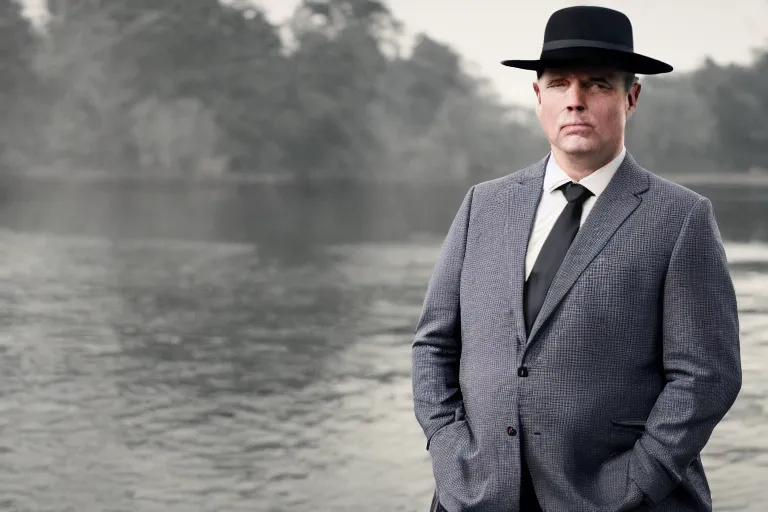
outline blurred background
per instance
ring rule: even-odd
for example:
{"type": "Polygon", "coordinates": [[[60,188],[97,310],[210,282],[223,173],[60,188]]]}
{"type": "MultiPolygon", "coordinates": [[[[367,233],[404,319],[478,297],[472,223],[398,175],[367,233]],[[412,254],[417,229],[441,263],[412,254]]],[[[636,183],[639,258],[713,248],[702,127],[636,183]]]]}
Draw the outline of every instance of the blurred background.
{"type": "MultiPolygon", "coordinates": [[[[429,455],[412,411],[410,342],[438,248],[469,185],[502,176],[543,158],[548,148],[532,112],[534,75],[500,66],[502,58],[537,58],[546,20],[553,10],[578,2],[542,0],[535,4],[490,1],[265,0],[261,2],[202,0],[0,0],[0,281],[0,322],[0,509],[14,511],[367,511],[427,511],[433,487],[429,455]]],[[[642,166],[707,195],[713,202],[729,256],[740,305],[744,383],[740,397],[707,446],[703,457],[717,511],[764,511],[768,493],[768,75],[768,2],[707,0],[693,4],[653,1],[583,2],[619,8],[633,18],[636,50],[672,63],[677,71],[662,78],[644,78],[638,113],[630,121],[627,146],[642,166]]]]}

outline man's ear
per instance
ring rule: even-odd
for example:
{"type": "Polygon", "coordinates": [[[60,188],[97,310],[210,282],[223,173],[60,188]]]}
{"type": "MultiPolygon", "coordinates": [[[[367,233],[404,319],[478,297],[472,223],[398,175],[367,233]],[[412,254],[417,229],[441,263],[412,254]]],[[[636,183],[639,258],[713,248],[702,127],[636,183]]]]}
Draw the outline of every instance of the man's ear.
{"type": "Polygon", "coordinates": [[[637,101],[639,97],[641,88],[641,84],[637,83],[632,86],[627,94],[628,100],[628,109],[627,113],[628,117],[632,115],[634,111],[637,107],[637,101]]]}
{"type": "Polygon", "coordinates": [[[540,118],[541,114],[541,93],[540,88],[538,82],[533,82],[533,88],[537,99],[535,104],[535,108],[534,110],[536,115],[540,118]]]}

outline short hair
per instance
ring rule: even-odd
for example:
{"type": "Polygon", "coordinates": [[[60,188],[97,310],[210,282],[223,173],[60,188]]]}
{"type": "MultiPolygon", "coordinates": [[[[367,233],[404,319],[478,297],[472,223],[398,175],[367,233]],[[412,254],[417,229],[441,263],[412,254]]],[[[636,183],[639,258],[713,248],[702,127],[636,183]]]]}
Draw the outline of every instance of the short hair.
{"type": "MultiPolygon", "coordinates": [[[[624,78],[623,84],[626,91],[629,91],[633,85],[639,81],[639,78],[634,73],[628,72],[623,72],[624,78]]],[[[544,72],[544,69],[538,69],[537,72],[537,79],[541,78],[544,72]]]]}

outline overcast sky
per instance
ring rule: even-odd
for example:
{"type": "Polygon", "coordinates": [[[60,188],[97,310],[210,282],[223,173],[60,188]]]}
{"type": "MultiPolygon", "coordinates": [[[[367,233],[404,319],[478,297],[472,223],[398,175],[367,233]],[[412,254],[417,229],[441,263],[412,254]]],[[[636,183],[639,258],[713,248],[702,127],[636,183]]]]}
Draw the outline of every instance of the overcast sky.
{"type": "MultiPolygon", "coordinates": [[[[626,13],[634,23],[635,51],[669,62],[678,70],[694,69],[707,55],[719,62],[750,62],[752,49],[768,47],[768,0],[737,0],[729,2],[722,0],[619,0],[607,1],[539,0],[535,3],[504,0],[388,0],[388,4],[396,17],[413,33],[422,31],[455,48],[475,71],[491,79],[499,93],[507,100],[525,104],[533,100],[531,73],[501,66],[500,61],[507,58],[535,58],[539,56],[546,20],[555,9],[571,5],[586,4],[613,7],[626,13]]],[[[263,6],[272,22],[279,22],[290,16],[299,0],[252,0],[263,6]]],[[[32,13],[38,10],[45,0],[24,0],[32,13]]]]}

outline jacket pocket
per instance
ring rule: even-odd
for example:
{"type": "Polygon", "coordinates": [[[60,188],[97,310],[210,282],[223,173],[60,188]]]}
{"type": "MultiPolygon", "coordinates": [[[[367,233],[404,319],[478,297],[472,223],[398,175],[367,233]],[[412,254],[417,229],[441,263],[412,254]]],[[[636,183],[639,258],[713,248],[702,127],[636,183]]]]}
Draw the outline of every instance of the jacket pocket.
{"type": "Polygon", "coordinates": [[[444,433],[444,431],[456,425],[460,422],[466,419],[465,409],[462,403],[454,410],[454,419],[434,432],[427,441],[426,445],[426,449],[429,450],[433,439],[438,435],[444,433]]]}
{"type": "Polygon", "coordinates": [[[644,432],[646,428],[646,420],[611,420],[612,425],[618,428],[640,432],[644,432]]]}

